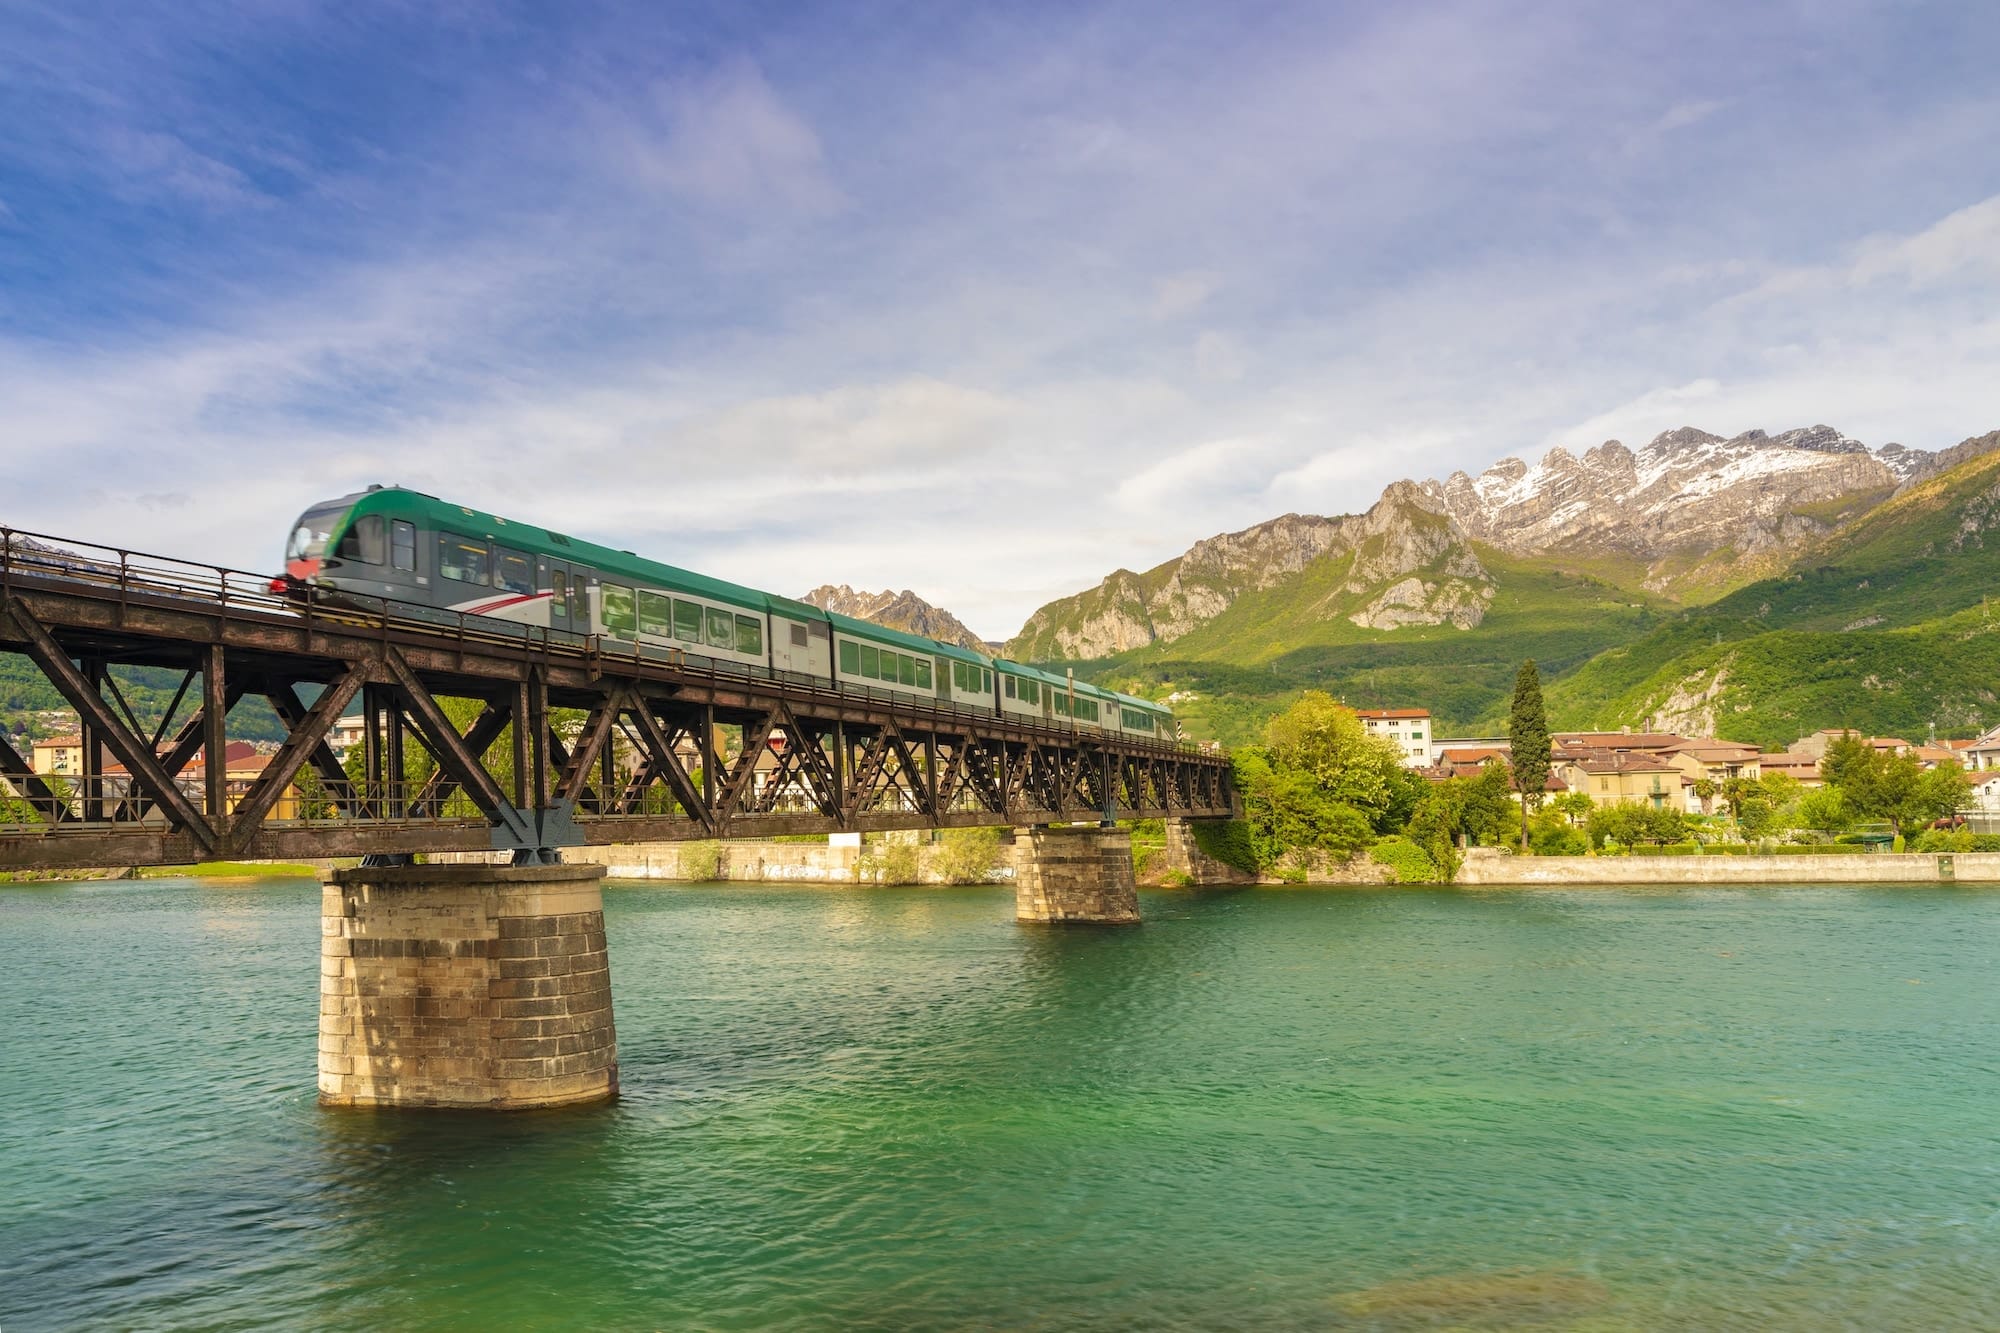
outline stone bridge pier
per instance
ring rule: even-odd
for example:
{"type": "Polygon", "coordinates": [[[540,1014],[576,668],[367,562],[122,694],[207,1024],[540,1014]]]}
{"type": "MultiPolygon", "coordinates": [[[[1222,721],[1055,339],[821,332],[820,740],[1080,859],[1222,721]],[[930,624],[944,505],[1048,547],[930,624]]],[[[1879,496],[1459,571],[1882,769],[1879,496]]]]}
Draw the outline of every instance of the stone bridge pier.
{"type": "Polygon", "coordinates": [[[618,1071],[601,888],[602,865],[419,865],[335,871],[323,894],[319,1091],[325,1105],[483,1109],[531,1109],[609,1100],[617,1093],[618,1071]]]}
{"type": "Polygon", "coordinates": [[[1016,920],[1023,923],[1127,925],[1140,923],[1129,831],[1111,827],[1090,826],[1040,827],[1016,831],[1016,920]]]}

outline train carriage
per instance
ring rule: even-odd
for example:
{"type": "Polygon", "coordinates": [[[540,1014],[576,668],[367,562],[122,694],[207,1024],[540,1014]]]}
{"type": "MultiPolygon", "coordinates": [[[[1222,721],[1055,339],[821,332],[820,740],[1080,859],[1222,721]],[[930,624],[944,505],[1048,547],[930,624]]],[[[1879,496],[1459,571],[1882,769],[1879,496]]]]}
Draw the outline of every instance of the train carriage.
{"type": "Polygon", "coordinates": [[[295,525],[286,550],[286,573],[272,588],[300,599],[377,611],[390,602],[398,614],[473,615],[558,636],[594,637],[641,652],[698,659],[722,668],[809,680],[1053,724],[1162,739],[1175,736],[1171,715],[1159,705],[1035,668],[822,610],[817,607],[396,487],[373,487],[310,507],[295,525]]]}

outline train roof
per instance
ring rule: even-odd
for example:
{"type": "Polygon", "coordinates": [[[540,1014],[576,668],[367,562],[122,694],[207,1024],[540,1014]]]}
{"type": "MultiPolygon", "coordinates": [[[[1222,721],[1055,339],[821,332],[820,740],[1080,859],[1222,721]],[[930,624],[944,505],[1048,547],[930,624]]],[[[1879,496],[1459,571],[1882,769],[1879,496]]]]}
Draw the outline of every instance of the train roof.
{"type": "Polygon", "coordinates": [[[758,590],[571,536],[543,526],[505,518],[405,488],[388,485],[313,505],[313,509],[351,506],[351,514],[379,514],[462,531],[464,535],[522,547],[550,557],[581,563],[600,574],[642,580],[652,585],[804,621],[825,622],[849,635],[990,667],[992,658],[963,648],[825,610],[800,600],[758,590]]]}
{"type": "Polygon", "coordinates": [[[704,596],[751,610],[771,610],[772,596],[759,590],[642,557],[631,551],[610,548],[541,526],[450,503],[424,493],[397,487],[385,487],[360,494],[352,512],[426,520],[433,526],[453,529],[466,535],[526,548],[550,557],[585,564],[599,573],[645,580],[663,588],[704,596]]]}
{"type": "Polygon", "coordinates": [[[822,616],[844,634],[895,645],[917,651],[950,657],[984,666],[992,663],[990,658],[958,646],[931,639],[838,613],[821,612],[822,616]]]}

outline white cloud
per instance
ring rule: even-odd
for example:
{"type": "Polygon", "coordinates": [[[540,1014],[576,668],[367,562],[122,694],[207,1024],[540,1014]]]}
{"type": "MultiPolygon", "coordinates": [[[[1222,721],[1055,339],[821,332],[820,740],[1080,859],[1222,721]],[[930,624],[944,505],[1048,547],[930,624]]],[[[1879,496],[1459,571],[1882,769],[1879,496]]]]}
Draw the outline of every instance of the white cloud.
{"type": "Polygon", "coordinates": [[[1202,380],[1213,383],[1227,383],[1242,379],[1246,371],[1247,357],[1240,338],[1232,334],[1210,328],[1199,335],[1194,346],[1194,363],[1197,376],[1202,380]]]}
{"type": "Polygon", "coordinates": [[[1655,127],[1659,132],[1666,133],[1692,126],[1706,120],[1724,107],[1726,103],[1717,99],[1702,99],[1676,103],[1661,116],[1655,127]]]}
{"type": "Polygon", "coordinates": [[[1220,276],[1209,272],[1191,271],[1171,275],[1157,281],[1151,309],[1153,317],[1158,320],[1174,319],[1198,310],[1220,289],[1220,276]]]}
{"type": "Polygon", "coordinates": [[[1538,453],[1559,446],[1578,452],[1613,438],[1637,448],[1659,433],[1689,423],[1714,410],[1724,386],[1717,380],[1704,378],[1684,384],[1653,389],[1558,432],[1543,441],[1538,453]]]}
{"type": "Polygon", "coordinates": [[[736,60],[713,72],[663,80],[653,88],[658,125],[645,127],[628,140],[631,166],[638,178],[713,207],[737,212],[778,207],[800,214],[817,215],[837,208],[844,202],[827,169],[820,138],[810,124],[783,101],[758,68],[747,60],[736,60]]]}

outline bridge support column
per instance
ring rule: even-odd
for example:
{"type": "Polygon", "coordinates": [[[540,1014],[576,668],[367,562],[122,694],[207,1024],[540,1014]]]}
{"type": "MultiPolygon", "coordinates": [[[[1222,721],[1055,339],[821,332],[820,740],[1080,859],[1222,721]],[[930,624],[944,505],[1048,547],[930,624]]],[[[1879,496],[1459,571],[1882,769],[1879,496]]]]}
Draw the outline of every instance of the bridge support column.
{"type": "Polygon", "coordinates": [[[1165,821],[1166,843],[1165,852],[1167,868],[1185,875],[1192,887],[1240,887],[1256,884],[1255,876],[1206,854],[1201,848],[1195,834],[1195,820],[1171,816],[1165,821]]]}
{"type": "Polygon", "coordinates": [[[337,870],[324,890],[318,1083],[322,1105],[526,1109],[606,1100],[617,1095],[617,1063],[599,865],[424,865],[337,870]]]}
{"type": "Polygon", "coordinates": [[[1016,903],[1018,923],[1136,924],[1140,921],[1129,833],[1123,829],[1091,827],[1021,829],[1016,836],[1016,903]]]}

